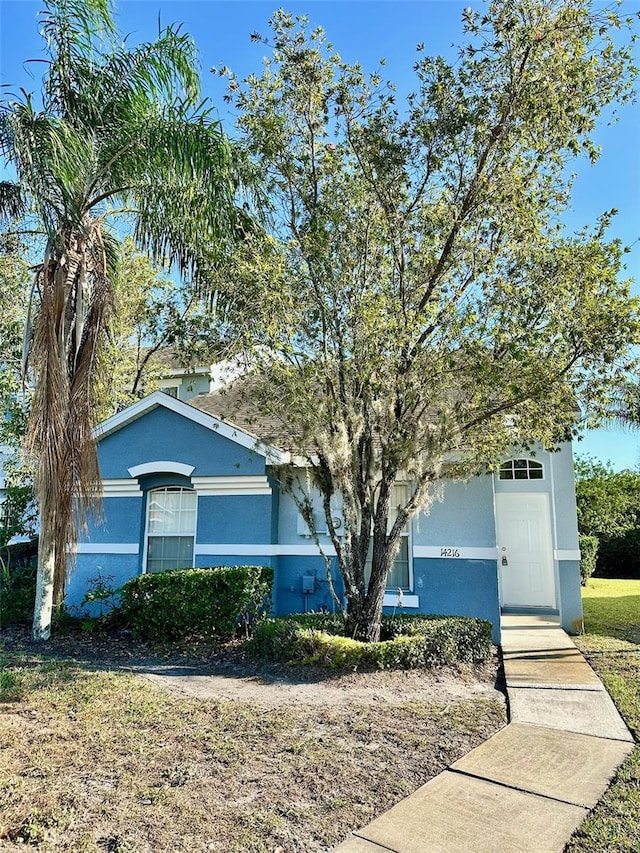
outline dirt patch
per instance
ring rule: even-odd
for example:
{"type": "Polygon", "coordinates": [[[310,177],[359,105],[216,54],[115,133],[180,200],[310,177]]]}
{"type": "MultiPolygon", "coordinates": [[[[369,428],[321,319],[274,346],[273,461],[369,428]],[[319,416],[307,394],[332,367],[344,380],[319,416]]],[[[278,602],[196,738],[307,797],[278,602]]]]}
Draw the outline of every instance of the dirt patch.
{"type": "Polygon", "coordinates": [[[45,659],[72,659],[90,668],[123,670],[148,679],[177,697],[234,700],[270,707],[297,705],[347,707],[356,704],[398,705],[408,702],[434,703],[477,698],[503,700],[504,687],[498,658],[484,665],[459,665],[430,670],[358,672],[336,674],[321,668],[288,666],[255,661],[247,655],[242,643],[233,642],[214,649],[204,644],[187,647],[152,647],[136,641],[126,634],[114,635],[68,632],[55,636],[45,645],[32,643],[26,629],[14,628],[0,633],[0,639],[8,650],[20,650],[45,659]]]}
{"type": "Polygon", "coordinates": [[[494,667],[449,667],[440,671],[378,672],[352,673],[313,681],[301,679],[297,674],[276,674],[264,669],[258,673],[253,668],[233,667],[178,667],[170,665],[143,665],[131,667],[131,671],[149,679],[177,696],[186,696],[204,699],[226,699],[253,703],[268,707],[299,705],[316,705],[342,707],[373,704],[394,706],[409,702],[448,702],[454,700],[477,698],[501,698],[496,684],[494,667]]]}

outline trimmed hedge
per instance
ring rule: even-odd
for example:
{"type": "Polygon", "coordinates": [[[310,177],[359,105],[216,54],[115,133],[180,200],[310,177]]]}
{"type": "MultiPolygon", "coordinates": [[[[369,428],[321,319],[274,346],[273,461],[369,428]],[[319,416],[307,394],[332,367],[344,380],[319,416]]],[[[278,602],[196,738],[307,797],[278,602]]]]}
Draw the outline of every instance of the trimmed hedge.
{"type": "Polygon", "coordinates": [[[381,669],[412,669],[422,667],[436,667],[461,662],[480,662],[490,658],[492,646],[492,625],[485,620],[463,617],[437,616],[384,616],[382,620],[381,641],[377,643],[365,643],[343,636],[344,624],[341,616],[334,614],[295,614],[290,616],[263,620],[256,628],[250,646],[257,656],[298,664],[319,664],[334,669],[376,668],[381,669]]]}
{"type": "Polygon", "coordinates": [[[186,639],[195,636],[214,637],[220,639],[230,639],[246,613],[252,618],[269,608],[273,575],[272,568],[261,566],[235,566],[177,570],[141,575],[128,581],[121,590],[120,608],[136,637],[161,641],[186,639]]]}
{"type": "Polygon", "coordinates": [[[599,541],[597,537],[583,534],[579,534],[579,546],[581,554],[580,565],[580,569],[581,585],[584,586],[589,578],[595,573],[598,553],[599,541]]]}

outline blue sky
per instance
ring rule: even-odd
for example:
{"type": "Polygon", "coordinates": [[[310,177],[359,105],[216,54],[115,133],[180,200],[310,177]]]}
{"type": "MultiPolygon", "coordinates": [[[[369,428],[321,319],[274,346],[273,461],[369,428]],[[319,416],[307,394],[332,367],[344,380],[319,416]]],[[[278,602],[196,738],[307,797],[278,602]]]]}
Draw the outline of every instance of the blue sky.
{"type": "MultiPolygon", "coordinates": [[[[475,0],[336,0],[281,3],[290,13],[307,15],[313,23],[323,26],[337,51],[348,61],[359,61],[366,70],[377,69],[380,58],[386,58],[385,76],[397,85],[399,94],[410,91],[416,43],[425,42],[425,53],[452,54],[452,46],[463,41],[460,17],[465,6],[480,7],[475,0]]],[[[233,120],[221,98],[223,86],[208,70],[213,66],[227,65],[240,77],[260,69],[262,57],[269,49],[249,41],[250,32],[268,33],[268,19],[278,4],[277,0],[182,0],[125,0],[116,5],[120,30],[135,42],[154,38],[160,17],[162,24],[181,21],[194,37],[200,50],[204,93],[218,106],[220,117],[229,128],[233,120]]],[[[600,127],[596,139],[604,151],[595,168],[582,161],[575,164],[578,177],[574,187],[572,209],[565,219],[572,230],[595,221],[599,214],[614,207],[620,210],[609,233],[633,248],[626,257],[628,275],[635,278],[634,292],[640,294],[640,108],[636,106],[621,110],[618,124],[600,127]]],[[[38,35],[37,14],[43,3],[37,0],[0,0],[0,77],[3,83],[37,92],[40,65],[24,65],[24,60],[42,57],[42,41],[38,35]]],[[[611,461],[616,468],[640,465],[640,435],[611,429],[592,431],[576,447],[576,451],[611,461]]],[[[623,0],[622,13],[640,12],[640,0],[623,0]]]]}

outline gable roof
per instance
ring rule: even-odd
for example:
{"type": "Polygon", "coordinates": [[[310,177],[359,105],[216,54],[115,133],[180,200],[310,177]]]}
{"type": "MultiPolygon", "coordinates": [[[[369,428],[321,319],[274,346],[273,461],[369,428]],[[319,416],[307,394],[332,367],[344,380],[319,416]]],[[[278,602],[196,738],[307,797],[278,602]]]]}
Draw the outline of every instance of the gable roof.
{"type": "MultiPolygon", "coordinates": [[[[266,441],[262,437],[211,413],[159,391],[156,391],[146,397],[112,416],[97,426],[94,431],[94,436],[98,441],[114,433],[159,407],[169,410],[241,446],[251,450],[266,458],[271,462],[279,463],[288,461],[288,454],[266,441]]],[[[219,395],[200,395],[206,397],[219,395]]]]}
{"type": "Polygon", "coordinates": [[[291,450],[291,431],[286,426],[281,418],[261,412],[252,398],[252,380],[250,376],[244,376],[208,393],[199,394],[189,400],[190,405],[202,412],[218,419],[255,437],[268,445],[272,445],[287,450],[291,450]]]}

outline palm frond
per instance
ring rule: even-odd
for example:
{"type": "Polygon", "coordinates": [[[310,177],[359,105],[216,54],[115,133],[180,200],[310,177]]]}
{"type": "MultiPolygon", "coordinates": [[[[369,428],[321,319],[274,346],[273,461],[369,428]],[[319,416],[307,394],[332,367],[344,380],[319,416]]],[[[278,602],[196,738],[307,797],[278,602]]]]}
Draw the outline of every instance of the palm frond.
{"type": "Polygon", "coordinates": [[[232,233],[235,218],[234,201],[234,186],[230,145],[218,126],[204,121],[189,121],[174,110],[146,117],[144,128],[140,128],[137,145],[132,144],[112,166],[116,183],[123,183],[126,175],[130,178],[129,188],[122,198],[128,199],[134,212],[136,241],[157,261],[168,265],[175,264],[182,273],[190,277],[197,273],[198,260],[205,246],[209,252],[221,247],[232,233]]]}
{"type": "Polygon", "coordinates": [[[0,181],[0,224],[4,225],[11,221],[21,218],[26,211],[26,206],[24,197],[19,184],[11,181],[0,181]]]}
{"type": "Polygon", "coordinates": [[[104,41],[111,44],[116,31],[113,19],[113,3],[109,0],[46,0],[46,8],[40,13],[41,29],[52,61],[44,81],[45,107],[63,117],[72,116],[76,106],[78,93],[82,92],[84,84],[83,74],[86,70],[87,62],[98,61],[104,41]]]}
{"type": "Polygon", "coordinates": [[[81,227],[84,213],[83,185],[94,167],[95,153],[92,147],[93,140],[77,133],[75,129],[58,117],[34,110],[31,99],[26,97],[25,101],[11,104],[11,112],[6,115],[6,124],[10,126],[12,150],[7,158],[15,167],[22,192],[26,190],[50,234],[55,233],[62,219],[72,228],[81,227]]]}

